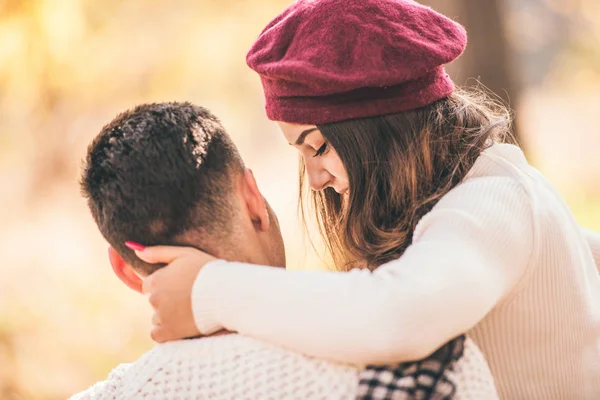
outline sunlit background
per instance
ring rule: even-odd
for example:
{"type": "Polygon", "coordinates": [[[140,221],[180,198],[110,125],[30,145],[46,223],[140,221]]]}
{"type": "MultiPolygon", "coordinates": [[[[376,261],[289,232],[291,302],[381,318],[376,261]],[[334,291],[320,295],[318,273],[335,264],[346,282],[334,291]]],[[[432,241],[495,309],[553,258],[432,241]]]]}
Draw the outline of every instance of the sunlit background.
{"type": "MultiPolygon", "coordinates": [[[[106,257],[107,245],[96,230],[78,190],[79,166],[87,145],[101,127],[119,112],[143,102],[187,100],[209,108],[221,118],[257,178],[262,191],[280,217],[290,268],[319,268],[321,263],[303,239],[296,215],[297,157],[265,115],[259,79],[245,64],[245,53],[264,25],[288,4],[290,0],[123,0],[0,0],[0,341],[0,399],[62,399],[103,378],[117,363],[133,361],[149,348],[150,310],[144,298],[126,288],[113,275],[106,257]]],[[[459,84],[475,84],[478,79],[495,91],[515,108],[518,132],[530,160],[555,183],[583,226],[600,229],[600,35],[600,2],[593,0],[440,0],[426,2],[467,26],[470,35],[469,52],[448,70],[459,84]]]]}

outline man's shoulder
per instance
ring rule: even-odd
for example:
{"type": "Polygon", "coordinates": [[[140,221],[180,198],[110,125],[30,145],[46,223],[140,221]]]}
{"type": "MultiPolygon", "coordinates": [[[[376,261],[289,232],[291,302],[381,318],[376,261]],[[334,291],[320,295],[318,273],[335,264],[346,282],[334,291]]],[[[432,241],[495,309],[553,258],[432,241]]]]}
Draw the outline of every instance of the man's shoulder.
{"type": "Polygon", "coordinates": [[[127,373],[133,364],[129,363],[125,364],[121,364],[112,370],[109,374],[106,380],[98,382],[87,389],[70,397],[69,400],[99,400],[116,398],[122,387],[124,381],[124,377],[127,373]]]}
{"type": "Polygon", "coordinates": [[[218,336],[177,341],[158,345],[152,350],[153,358],[147,361],[169,359],[170,363],[160,362],[164,369],[156,379],[172,382],[184,382],[192,388],[197,397],[210,398],[266,398],[274,394],[279,398],[314,398],[314,393],[324,392],[331,398],[354,398],[358,376],[357,368],[307,356],[249,337],[237,334],[229,334],[218,336]],[[332,382],[334,387],[328,388],[332,382]]]}
{"type": "Polygon", "coordinates": [[[144,354],[134,362],[120,364],[109,373],[106,380],[98,382],[83,391],[72,396],[69,400],[98,400],[120,398],[124,397],[128,393],[135,393],[140,391],[151,380],[165,370],[165,366],[170,363],[176,358],[176,354],[185,354],[182,350],[195,347],[188,343],[183,343],[188,341],[178,341],[158,345],[153,348],[144,354]]]}
{"type": "Polygon", "coordinates": [[[88,395],[73,398],[79,400],[113,398],[159,398],[161,393],[182,391],[193,393],[196,398],[262,398],[271,393],[280,393],[282,398],[310,398],[311,389],[317,393],[326,382],[335,382],[334,398],[347,398],[336,395],[343,394],[353,398],[358,372],[356,368],[309,357],[248,337],[236,334],[225,335],[167,342],[156,346],[117,374],[111,373],[108,380],[97,384],[88,390],[88,395]]]}
{"type": "Polygon", "coordinates": [[[180,362],[191,362],[198,368],[206,366],[211,368],[218,365],[234,364],[248,368],[246,364],[252,363],[256,360],[282,365],[292,363],[299,365],[306,365],[311,368],[318,368],[336,370],[357,370],[354,366],[332,362],[308,356],[250,337],[238,334],[222,335],[176,341],[159,344],[147,354],[147,358],[152,358],[152,363],[164,359],[176,359],[180,362]]]}

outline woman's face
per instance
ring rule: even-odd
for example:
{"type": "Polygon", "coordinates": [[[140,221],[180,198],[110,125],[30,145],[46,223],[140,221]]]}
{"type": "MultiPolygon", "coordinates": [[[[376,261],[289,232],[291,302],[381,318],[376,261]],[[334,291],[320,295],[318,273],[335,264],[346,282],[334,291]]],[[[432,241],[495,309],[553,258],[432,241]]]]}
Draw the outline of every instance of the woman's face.
{"type": "Polygon", "coordinates": [[[349,183],[347,174],[343,165],[336,151],[326,142],[324,137],[315,125],[309,125],[291,124],[283,122],[277,122],[289,144],[297,149],[303,159],[310,186],[313,190],[319,191],[331,186],[338,194],[347,194],[349,189],[349,183]]]}

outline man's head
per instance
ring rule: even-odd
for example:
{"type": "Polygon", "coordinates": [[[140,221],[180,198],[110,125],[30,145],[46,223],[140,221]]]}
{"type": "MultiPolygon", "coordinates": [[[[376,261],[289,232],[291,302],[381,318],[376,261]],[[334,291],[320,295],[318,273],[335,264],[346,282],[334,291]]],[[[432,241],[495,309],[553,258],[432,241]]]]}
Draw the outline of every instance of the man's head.
{"type": "Polygon", "coordinates": [[[204,108],[187,103],[159,103],[141,105],[119,115],[101,130],[88,149],[81,181],[82,190],[94,218],[102,234],[112,247],[110,258],[116,273],[129,286],[138,290],[141,283],[129,266],[139,275],[148,275],[162,266],[148,264],[140,260],[124,243],[132,241],[148,245],[184,245],[198,248],[220,258],[277,266],[285,266],[283,244],[276,217],[258,190],[251,171],[246,169],[237,150],[217,118],[204,108]]]}

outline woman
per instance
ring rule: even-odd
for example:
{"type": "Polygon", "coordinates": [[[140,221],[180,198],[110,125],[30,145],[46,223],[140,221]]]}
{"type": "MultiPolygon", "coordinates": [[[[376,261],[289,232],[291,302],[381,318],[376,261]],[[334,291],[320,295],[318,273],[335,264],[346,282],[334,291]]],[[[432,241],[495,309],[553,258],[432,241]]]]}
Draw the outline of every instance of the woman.
{"type": "Polygon", "coordinates": [[[600,248],[594,235],[586,237],[555,190],[527,161],[519,148],[511,143],[507,112],[484,97],[456,90],[442,67],[459,56],[467,43],[463,28],[430,9],[407,0],[300,0],[284,11],[265,28],[247,56],[248,65],[259,73],[265,90],[267,117],[278,122],[288,142],[300,152],[302,164],[301,183],[307,178],[321,232],[340,271],[362,266],[349,272],[286,271],[215,260],[211,256],[192,249],[155,247],[136,252],[141,259],[171,264],[144,283],[156,312],[154,338],[160,341],[213,332],[224,327],[311,355],[356,364],[395,363],[422,358],[453,338],[467,331],[488,359],[501,399],[592,399],[600,392],[600,279],[592,254],[600,248]]]}

